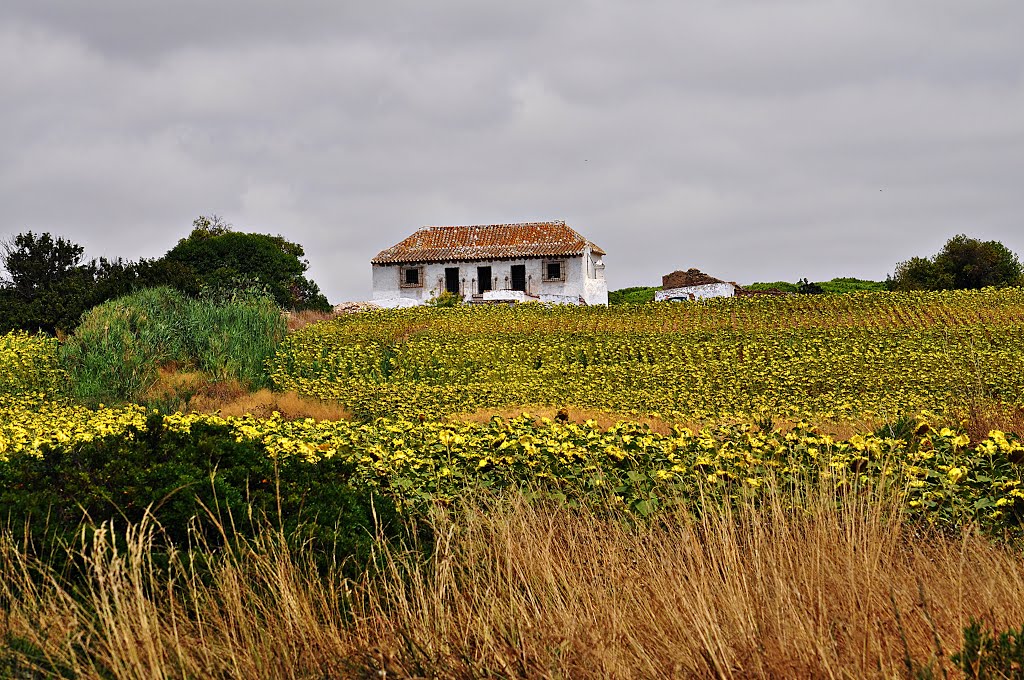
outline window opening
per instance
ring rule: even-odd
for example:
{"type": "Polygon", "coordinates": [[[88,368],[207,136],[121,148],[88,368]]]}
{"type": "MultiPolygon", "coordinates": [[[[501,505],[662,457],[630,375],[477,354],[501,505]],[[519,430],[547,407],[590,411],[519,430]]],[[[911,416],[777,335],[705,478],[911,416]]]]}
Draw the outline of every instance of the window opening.
{"type": "Polygon", "coordinates": [[[525,265],[511,265],[511,274],[512,290],[521,291],[526,292],[526,269],[525,265]]]}
{"type": "Polygon", "coordinates": [[[478,293],[481,294],[492,289],[491,266],[481,266],[477,268],[478,293]]]}
{"type": "Polygon", "coordinates": [[[563,263],[560,261],[550,261],[544,263],[544,281],[559,281],[563,280],[563,263]]]}
{"type": "Polygon", "coordinates": [[[402,287],[422,287],[422,267],[404,267],[401,272],[401,283],[402,287]]]}
{"type": "Polygon", "coordinates": [[[455,294],[460,294],[459,275],[459,267],[449,267],[445,269],[445,288],[447,292],[455,294]]]}

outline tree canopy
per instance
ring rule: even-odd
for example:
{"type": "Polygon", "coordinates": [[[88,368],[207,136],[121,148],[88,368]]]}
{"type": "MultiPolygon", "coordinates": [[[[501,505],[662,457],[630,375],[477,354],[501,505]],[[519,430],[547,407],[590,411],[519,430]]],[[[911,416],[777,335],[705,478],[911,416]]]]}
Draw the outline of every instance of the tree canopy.
{"type": "Polygon", "coordinates": [[[164,256],[163,261],[187,267],[194,271],[202,289],[208,294],[216,295],[254,289],[265,290],[280,307],[293,310],[312,309],[326,311],[331,307],[316,284],[304,277],[309,263],[302,259],[304,251],[301,245],[288,241],[281,236],[237,232],[208,218],[196,219],[193,231],[164,256]]]}
{"type": "Polygon", "coordinates": [[[961,234],[949,239],[940,252],[930,258],[914,257],[898,264],[894,273],[888,280],[889,287],[894,290],[926,290],[971,289],[1020,285],[1024,282],[1024,271],[1017,256],[999,241],[981,241],[961,234]]]}
{"type": "Polygon", "coordinates": [[[91,286],[91,274],[82,263],[84,248],[63,238],[54,238],[48,233],[36,234],[30,231],[18,235],[0,247],[0,258],[7,275],[0,284],[0,331],[16,328],[53,333],[59,328],[66,329],[73,327],[84,310],[84,305],[91,286]]]}

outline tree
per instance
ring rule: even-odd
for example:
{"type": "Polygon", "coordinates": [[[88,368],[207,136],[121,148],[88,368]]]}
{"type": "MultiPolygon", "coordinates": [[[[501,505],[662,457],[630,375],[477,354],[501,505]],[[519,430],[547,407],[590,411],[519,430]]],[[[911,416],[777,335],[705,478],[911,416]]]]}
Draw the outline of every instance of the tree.
{"type": "Polygon", "coordinates": [[[17,329],[55,333],[59,330],[70,330],[76,325],[81,315],[90,305],[92,275],[88,266],[82,264],[84,250],[82,246],[61,238],[54,239],[48,232],[37,236],[29,230],[0,245],[0,257],[7,275],[0,283],[0,331],[4,332],[17,329]]]}
{"type": "Polygon", "coordinates": [[[205,233],[210,236],[219,236],[232,231],[234,227],[222,217],[212,213],[210,216],[200,216],[193,221],[193,229],[201,234],[205,233]]]}
{"type": "Polygon", "coordinates": [[[331,308],[316,284],[304,277],[308,266],[302,246],[278,236],[232,231],[220,217],[196,218],[193,231],[162,258],[164,263],[189,268],[195,272],[200,286],[208,292],[229,297],[239,290],[265,289],[280,307],[294,310],[311,309],[327,311],[331,308]]]}
{"type": "Polygon", "coordinates": [[[898,264],[893,275],[886,280],[891,290],[922,290],[977,289],[990,286],[999,287],[1021,285],[1024,272],[1017,256],[999,241],[981,241],[962,234],[952,237],[937,254],[931,258],[915,257],[898,264]]]}
{"type": "Polygon", "coordinates": [[[82,246],[61,238],[54,239],[48,232],[37,236],[31,231],[19,234],[0,246],[2,261],[8,277],[3,283],[24,300],[30,299],[39,292],[73,273],[81,264],[84,251],[82,246]]]}

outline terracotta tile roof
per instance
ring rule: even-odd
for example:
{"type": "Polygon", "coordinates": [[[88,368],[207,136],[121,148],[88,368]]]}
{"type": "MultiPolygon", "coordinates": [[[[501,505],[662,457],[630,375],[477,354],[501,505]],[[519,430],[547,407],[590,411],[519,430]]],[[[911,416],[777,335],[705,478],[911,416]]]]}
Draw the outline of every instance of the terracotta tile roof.
{"type": "Polygon", "coordinates": [[[440,226],[424,227],[394,246],[380,252],[371,262],[375,264],[387,264],[541,257],[579,256],[588,245],[597,256],[606,253],[561,221],[546,222],[465,226],[440,226]]]}
{"type": "Polygon", "coordinates": [[[663,276],[663,283],[662,288],[666,290],[696,286],[722,283],[726,282],[706,274],[695,268],[691,268],[686,271],[676,271],[670,274],[663,276]]]}

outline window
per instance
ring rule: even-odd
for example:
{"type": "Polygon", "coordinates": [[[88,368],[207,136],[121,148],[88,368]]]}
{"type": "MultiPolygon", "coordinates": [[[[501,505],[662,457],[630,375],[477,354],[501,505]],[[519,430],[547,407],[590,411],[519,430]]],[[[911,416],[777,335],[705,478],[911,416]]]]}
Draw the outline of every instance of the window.
{"type": "Polygon", "coordinates": [[[564,261],[545,261],[543,264],[543,275],[544,281],[564,281],[565,277],[564,266],[564,261]]]}
{"type": "Polygon", "coordinates": [[[404,288],[423,287],[423,276],[422,267],[402,267],[400,271],[400,287],[404,288]]]}

